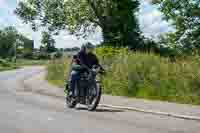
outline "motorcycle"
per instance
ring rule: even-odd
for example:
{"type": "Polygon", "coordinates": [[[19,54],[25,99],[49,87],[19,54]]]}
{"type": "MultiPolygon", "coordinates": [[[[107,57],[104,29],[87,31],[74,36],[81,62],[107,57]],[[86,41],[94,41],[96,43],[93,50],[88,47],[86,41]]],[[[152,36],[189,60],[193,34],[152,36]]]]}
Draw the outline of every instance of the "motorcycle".
{"type": "MultiPolygon", "coordinates": [[[[101,85],[100,79],[97,79],[97,75],[105,73],[105,71],[99,67],[97,66],[93,66],[90,70],[80,73],[80,79],[76,81],[75,90],[74,94],[76,95],[73,97],[72,98],[69,94],[69,82],[68,85],[66,87],[67,92],[66,99],[66,105],[70,108],[75,108],[77,104],[81,104],[86,105],[89,111],[94,111],[97,107],[100,101],[101,97],[102,90],[101,85]]],[[[99,77],[101,77],[100,75],[99,77]]]]}

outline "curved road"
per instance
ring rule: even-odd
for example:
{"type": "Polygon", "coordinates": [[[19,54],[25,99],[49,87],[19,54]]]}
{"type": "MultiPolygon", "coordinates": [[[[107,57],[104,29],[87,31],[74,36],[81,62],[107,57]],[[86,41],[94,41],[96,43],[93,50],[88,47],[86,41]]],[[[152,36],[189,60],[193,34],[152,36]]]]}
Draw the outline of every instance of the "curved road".
{"type": "Polygon", "coordinates": [[[78,107],[77,109],[68,109],[65,107],[64,100],[51,97],[24,92],[18,90],[23,90],[23,80],[35,75],[44,70],[40,67],[28,67],[26,68],[17,70],[2,72],[0,74],[0,131],[3,133],[200,133],[200,122],[196,121],[186,120],[149,114],[145,114],[137,112],[132,112],[120,110],[114,110],[106,108],[98,108],[96,112],[89,112],[82,107],[78,107]]]}

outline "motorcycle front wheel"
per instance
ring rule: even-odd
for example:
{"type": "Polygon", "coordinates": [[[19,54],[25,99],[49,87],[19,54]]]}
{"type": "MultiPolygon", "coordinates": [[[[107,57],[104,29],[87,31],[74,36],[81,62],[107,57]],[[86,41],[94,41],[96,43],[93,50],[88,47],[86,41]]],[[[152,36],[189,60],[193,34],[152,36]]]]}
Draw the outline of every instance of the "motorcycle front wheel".
{"type": "Polygon", "coordinates": [[[66,104],[68,108],[75,108],[75,107],[77,104],[76,100],[75,100],[70,96],[69,95],[69,87],[70,86],[66,85],[66,90],[68,90],[64,92],[66,92],[66,104]]]}
{"type": "Polygon", "coordinates": [[[89,98],[88,101],[89,99],[88,107],[89,112],[90,111],[94,111],[97,107],[100,101],[101,97],[102,89],[99,83],[98,82],[95,86],[95,87],[92,88],[89,92],[89,98]]]}
{"type": "Polygon", "coordinates": [[[76,104],[77,104],[76,101],[71,98],[72,97],[67,96],[66,99],[66,104],[68,108],[75,108],[76,104]]]}

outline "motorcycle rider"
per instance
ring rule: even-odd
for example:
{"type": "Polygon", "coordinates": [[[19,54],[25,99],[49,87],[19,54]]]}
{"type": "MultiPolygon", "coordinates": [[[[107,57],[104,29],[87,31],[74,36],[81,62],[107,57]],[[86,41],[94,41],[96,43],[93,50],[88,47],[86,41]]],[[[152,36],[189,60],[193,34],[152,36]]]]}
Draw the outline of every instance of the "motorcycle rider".
{"type": "Polygon", "coordinates": [[[70,78],[70,86],[69,84],[70,91],[69,95],[73,97],[74,97],[74,93],[76,81],[80,79],[80,72],[86,71],[90,71],[88,70],[91,69],[94,65],[99,66],[103,71],[103,69],[99,63],[99,61],[97,57],[93,52],[94,46],[89,42],[84,45],[83,44],[79,53],[78,51],[78,54],[73,57],[71,69],[70,78]]]}

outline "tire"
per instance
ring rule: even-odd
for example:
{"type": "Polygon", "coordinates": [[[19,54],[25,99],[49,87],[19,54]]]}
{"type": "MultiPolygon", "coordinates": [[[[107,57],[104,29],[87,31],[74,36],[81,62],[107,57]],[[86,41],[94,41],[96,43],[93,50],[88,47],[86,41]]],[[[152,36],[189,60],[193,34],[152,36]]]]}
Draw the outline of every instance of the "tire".
{"type": "Polygon", "coordinates": [[[102,89],[99,83],[97,83],[96,87],[97,91],[97,95],[94,99],[95,101],[88,105],[88,111],[92,111],[96,110],[97,107],[100,101],[101,97],[102,89]]]}
{"type": "Polygon", "coordinates": [[[75,108],[77,103],[76,102],[75,100],[74,100],[70,97],[69,96],[68,92],[69,94],[69,88],[68,87],[70,86],[66,86],[67,93],[66,98],[66,104],[68,108],[75,108]]]}
{"type": "Polygon", "coordinates": [[[66,96],[66,104],[68,108],[75,108],[77,103],[76,102],[75,100],[71,100],[73,99],[68,96],[66,96]]]}

